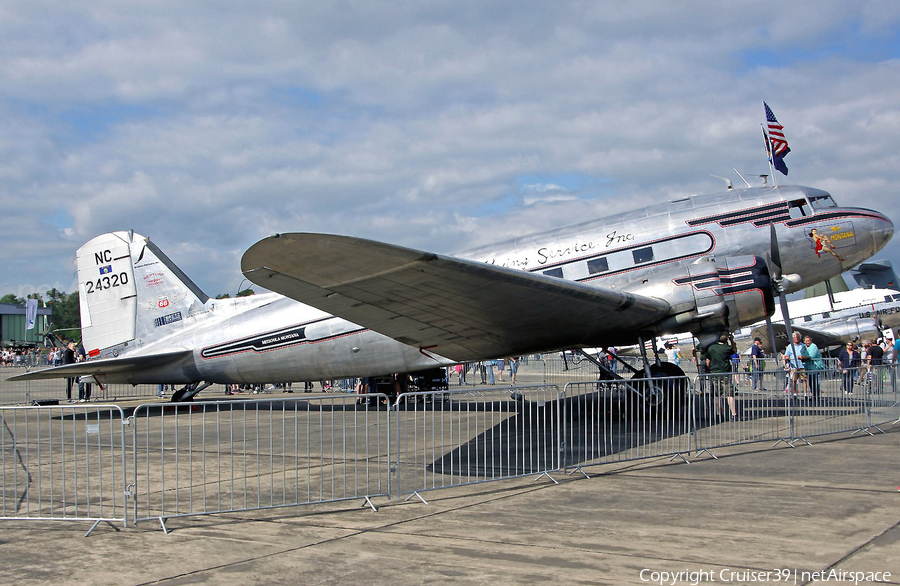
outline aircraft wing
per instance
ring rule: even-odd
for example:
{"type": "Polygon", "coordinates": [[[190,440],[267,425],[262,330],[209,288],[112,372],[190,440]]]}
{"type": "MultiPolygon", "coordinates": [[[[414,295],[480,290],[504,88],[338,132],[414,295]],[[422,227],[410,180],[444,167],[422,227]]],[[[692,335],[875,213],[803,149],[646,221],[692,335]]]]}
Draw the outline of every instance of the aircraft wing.
{"type": "Polygon", "coordinates": [[[271,236],[252,245],[242,257],[242,271],[249,280],[261,286],[383,334],[399,341],[459,361],[584,345],[597,346],[618,343],[669,313],[670,305],[664,300],[591,286],[543,275],[351,237],[310,233],[294,233],[271,236]]]}
{"type": "Polygon", "coordinates": [[[99,375],[125,373],[141,369],[180,365],[184,360],[192,358],[193,354],[191,350],[180,350],[172,352],[145,355],[129,356],[108,359],[92,360],[34,371],[11,377],[7,380],[13,381],[67,378],[88,375],[99,375]]]}

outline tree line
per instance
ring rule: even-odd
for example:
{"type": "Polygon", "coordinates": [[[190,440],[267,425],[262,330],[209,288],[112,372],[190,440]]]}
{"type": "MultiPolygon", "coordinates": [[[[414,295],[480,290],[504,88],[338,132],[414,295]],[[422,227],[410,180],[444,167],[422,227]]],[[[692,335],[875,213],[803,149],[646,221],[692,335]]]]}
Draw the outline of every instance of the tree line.
{"type": "Polygon", "coordinates": [[[26,305],[26,299],[37,299],[39,307],[51,307],[50,331],[57,330],[80,329],[79,297],[77,292],[69,293],[53,288],[43,295],[36,293],[29,294],[26,298],[17,297],[13,294],[7,294],[0,297],[0,303],[22,306],[26,305]]]}
{"type": "MultiPolygon", "coordinates": [[[[78,292],[68,293],[53,288],[43,295],[36,293],[28,294],[25,299],[12,294],[7,294],[0,297],[0,303],[10,304],[24,307],[27,299],[38,299],[38,307],[51,307],[51,313],[49,331],[79,330],[81,326],[80,318],[79,297],[78,292]]],[[[235,297],[241,297],[253,295],[254,291],[248,288],[237,293],[235,297]]],[[[217,295],[215,299],[226,299],[231,297],[228,293],[217,295]]],[[[79,337],[81,336],[61,335],[65,338],[79,337]]]]}

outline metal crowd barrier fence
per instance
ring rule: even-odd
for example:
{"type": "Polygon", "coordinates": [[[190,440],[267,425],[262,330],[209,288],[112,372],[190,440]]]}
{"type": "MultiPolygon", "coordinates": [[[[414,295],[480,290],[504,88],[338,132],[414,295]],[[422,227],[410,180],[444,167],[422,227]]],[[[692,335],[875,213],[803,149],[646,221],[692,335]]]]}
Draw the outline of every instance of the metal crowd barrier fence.
{"type": "Polygon", "coordinates": [[[45,407],[0,407],[2,426],[0,433],[0,470],[2,474],[2,500],[0,504],[0,518],[22,520],[29,519],[95,521],[87,535],[102,521],[127,523],[124,416],[121,409],[114,405],[73,405],[45,407]]]}
{"type": "Polygon", "coordinates": [[[794,443],[837,432],[877,433],[887,424],[900,422],[900,393],[894,364],[867,369],[809,372],[802,376],[784,370],[700,376],[568,383],[561,393],[556,385],[493,386],[401,394],[389,408],[386,395],[339,395],[250,398],[177,404],[161,403],[139,405],[127,419],[118,406],[87,404],[60,406],[1,408],[0,466],[3,494],[0,518],[92,520],[95,527],[101,521],[158,520],[164,530],[169,518],[353,500],[374,508],[373,497],[421,497],[427,491],[517,477],[548,475],[552,472],[645,458],[709,453],[716,448],[754,442],[794,443]]]}
{"type": "Polygon", "coordinates": [[[133,467],[134,521],[157,520],[166,531],[166,520],[173,517],[265,509],[357,499],[374,508],[371,498],[390,495],[390,447],[386,396],[373,394],[366,396],[376,404],[358,404],[355,396],[336,396],[139,405],[132,416],[133,433],[132,462],[133,467]]]}
{"type": "Polygon", "coordinates": [[[560,393],[555,385],[535,385],[531,386],[490,387],[445,391],[407,393],[399,395],[392,411],[392,425],[396,446],[395,475],[395,494],[414,496],[425,502],[421,492],[444,488],[533,475],[546,475],[554,481],[549,473],[559,469],[560,393]]]}
{"type": "Polygon", "coordinates": [[[619,461],[688,453],[691,449],[690,418],[689,402],[691,385],[687,376],[650,379],[608,380],[592,382],[576,382],[566,384],[563,394],[563,407],[564,413],[561,449],[566,469],[573,467],[586,476],[584,467],[619,461]]]}

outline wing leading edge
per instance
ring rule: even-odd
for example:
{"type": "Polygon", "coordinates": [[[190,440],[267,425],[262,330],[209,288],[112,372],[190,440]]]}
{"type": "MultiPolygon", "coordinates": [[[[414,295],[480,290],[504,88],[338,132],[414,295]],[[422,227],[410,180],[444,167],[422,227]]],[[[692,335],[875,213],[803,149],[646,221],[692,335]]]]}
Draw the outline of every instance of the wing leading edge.
{"type": "Polygon", "coordinates": [[[496,356],[511,355],[582,345],[593,346],[622,343],[623,339],[667,315],[671,307],[665,301],[443,255],[353,237],[308,233],[292,233],[272,236],[253,244],[242,257],[242,272],[251,281],[263,287],[371,329],[402,342],[459,361],[496,356]]]}

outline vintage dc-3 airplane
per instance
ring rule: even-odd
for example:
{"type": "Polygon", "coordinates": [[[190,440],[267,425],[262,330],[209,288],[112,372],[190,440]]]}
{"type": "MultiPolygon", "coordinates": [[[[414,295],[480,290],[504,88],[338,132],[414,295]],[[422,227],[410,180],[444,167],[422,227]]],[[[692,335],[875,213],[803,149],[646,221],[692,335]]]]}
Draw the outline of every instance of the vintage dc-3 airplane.
{"type": "MultiPolygon", "coordinates": [[[[900,326],[900,290],[869,288],[858,288],[851,290],[834,293],[832,298],[822,296],[791,301],[789,307],[792,330],[808,337],[821,349],[866,339],[873,340],[881,337],[881,330],[900,326]]],[[[789,344],[783,318],[779,307],[771,319],[776,340],[775,348],[782,350],[789,344]]],[[[746,335],[747,345],[755,336],[762,339],[764,348],[771,349],[767,324],[760,322],[739,331],[746,335]]]]}
{"type": "MultiPolygon", "coordinates": [[[[882,250],[893,234],[893,223],[881,213],[867,209],[838,207],[827,192],[806,187],[770,186],[694,196],[448,256],[353,237],[313,233],[276,234],[252,245],[242,257],[242,272],[251,281],[275,293],[225,300],[211,300],[148,239],[128,231],[94,237],[77,251],[83,344],[93,360],[24,374],[18,380],[90,375],[99,382],[184,384],[172,400],[188,399],[209,383],[316,380],[415,372],[461,362],[568,348],[630,345],[666,333],[691,332],[708,345],[723,331],[732,331],[771,315],[775,307],[768,263],[776,258],[782,288],[789,291],[835,276],[882,250]]],[[[667,363],[648,365],[643,370],[654,375],[682,374],[667,363]]]]}

